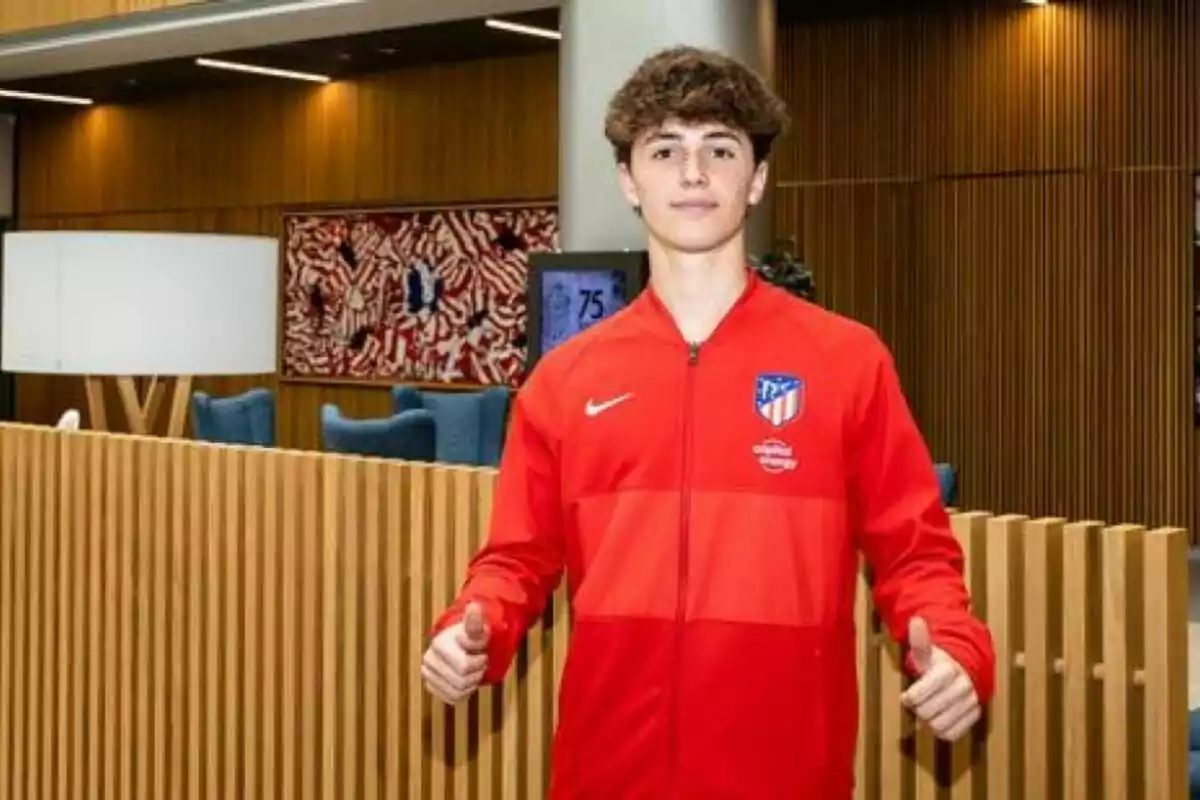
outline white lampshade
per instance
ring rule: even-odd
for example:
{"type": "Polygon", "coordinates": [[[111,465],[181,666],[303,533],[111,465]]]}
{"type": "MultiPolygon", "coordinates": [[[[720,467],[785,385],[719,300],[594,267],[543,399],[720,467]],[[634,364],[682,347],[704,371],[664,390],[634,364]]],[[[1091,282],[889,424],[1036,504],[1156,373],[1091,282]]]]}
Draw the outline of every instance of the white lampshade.
{"type": "Polygon", "coordinates": [[[134,376],[267,374],[276,370],[278,242],[272,238],[222,235],[58,231],[7,234],[4,238],[2,332],[0,336],[0,366],[8,372],[134,376]]]}

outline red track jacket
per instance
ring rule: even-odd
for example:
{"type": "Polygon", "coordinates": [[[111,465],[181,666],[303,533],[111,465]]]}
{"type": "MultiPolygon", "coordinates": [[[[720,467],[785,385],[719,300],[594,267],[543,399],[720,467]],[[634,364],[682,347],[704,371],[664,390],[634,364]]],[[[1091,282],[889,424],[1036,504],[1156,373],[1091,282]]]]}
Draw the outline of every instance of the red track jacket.
{"type": "Polygon", "coordinates": [[[962,553],[948,528],[929,454],[906,405],[888,352],[871,330],[790,296],[751,273],[747,290],[705,344],[689,348],[654,292],[546,354],[516,399],[498,481],[488,542],[474,558],[459,597],[435,625],[435,632],[459,620],[468,600],[482,603],[492,633],[486,682],[502,681],[523,636],[566,570],[572,606],[572,635],[560,692],[550,791],[551,798],[730,798],[827,800],[851,797],[858,707],[853,613],[859,552],[865,553],[873,573],[875,602],[894,639],[904,642],[912,614],[926,618],[933,640],[970,672],[982,703],[992,696],[993,655],[989,633],[970,613],[961,574],[962,553]]]}

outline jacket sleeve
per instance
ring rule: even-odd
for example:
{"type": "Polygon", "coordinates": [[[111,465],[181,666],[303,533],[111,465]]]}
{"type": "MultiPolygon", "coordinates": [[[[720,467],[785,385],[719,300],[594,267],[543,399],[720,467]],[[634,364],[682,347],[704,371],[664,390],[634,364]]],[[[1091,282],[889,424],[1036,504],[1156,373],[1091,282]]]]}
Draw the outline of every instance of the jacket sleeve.
{"type": "Polygon", "coordinates": [[[502,681],[528,628],[542,613],[548,598],[561,579],[564,561],[557,448],[548,434],[547,416],[527,386],[516,396],[496,484],[487,540],[471,561],[459,593],[449,608],[435,621],[432,636],[461,620],[467,603],[474,601],[481,605],[490,631],[488,669],[483,679],[486,684],[502,681]]]}
{"type": "Polygon", "coordinates": [[[893,639],[907,647],[909,619],[919,615],[928,623],[932,643],[947,652],[968,672],[982,704],[990,701],[994,686],[994,651],[990,632],[970,610],[970,601],[963,578],[963,553],[951,530],[928,450],[902,393],[890,353],[876,338],[864,379],[860,381],[853,429],[850,433],[853,510],[860,544],[871,572],[874,602],[893,639]]]}

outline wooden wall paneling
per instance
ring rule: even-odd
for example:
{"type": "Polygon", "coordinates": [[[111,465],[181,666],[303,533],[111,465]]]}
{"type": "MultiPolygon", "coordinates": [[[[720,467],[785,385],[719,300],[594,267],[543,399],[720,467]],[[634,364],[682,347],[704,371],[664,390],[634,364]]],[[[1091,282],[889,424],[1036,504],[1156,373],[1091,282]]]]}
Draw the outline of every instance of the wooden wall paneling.
{"type": "Polygon", "coordinates": [[[923,357],[914,395],[930,446],[961,466],[964,497],[975,506],[1015,506],[1048,513],[1077,513],[1084,507],[1115,518],[1190,519],[1193,431],[1187,414],[1188,368],[1187,272],[1179,269],[1186,245],[1185,180],[1172,173],[1128,173],[1099,177],[1057,176],[942,182],[930,185],[921,263],[927,271],[922,287],[937,314],[925,319],[919,339],[923,357]]]}
{"type": "Polygon", "coordinates": [[[537,55],[412,69],[313,87],[270,83],[185,94],[139,105],[49,112],[28,116],[21,143],[21,219],[137,212],[370,203],[438,203],[496,199],[538,199],[554,196],[557,183],[557,72],[555,56],[537,55]]]}
{"type": "Polygon", "coordinates": [[[946,143],[949,131],[947,72],[962,68],[951,63],[952,53],[947,45],[949,24],[944,16],[934,13],[910,12],[811,24],[796,24],[781,31],[779,90],[788,102],[796,125],[782,147],[779,173],[790,180],[815,181],[898,177],[945,173],[946,143]]]}
{"type": "Polygon", "coordinates": [[[6,0],[0,7],[0,35],[9,35],[27,32],[36,29],[87,22],[134,13],[161,10],[210,0],[6,0]]]}
{"type": "MultiPolygon", "coordinates": [[[[781,185],[774,186],[773,221],[773,234],[776,241],[789,243],[797,257],[803,260],[805,253],[803,238],[803,192],[800,186],[795,184],[781,185]]],[[[817,290],[821,288],[818,283],[817,290]]]]}
{"type": "Polygon", "coordinates": [[[1047,162],[1043,132],[1059,113],[1045,102],[1046,80],[1046,32],[1055,20],[1033,8],[1018,6],[1003,8],[965,8],[940,17],[939,36],[931,40],[936,52],[941,51],[945,92],[943,102],[930,109],[934,116],[946,115],[948,132],[945,173],[958,174],[974,172],[987,174],[1058,167],[1047,162]]]}
{"type": "Polygon", "coordinates": [[[905,182],[855,183],[804,186],[790,185],[778,190],[777,230],[791,235],[794,230],[803,259],[814,273],[818,303],[855,318],[871,321],[892,350],[906,385],[912,385],[920,355],[915,344],[913,317],[923,313],[915,294],[919,273],[913,260],[917,185],[905,182]]]}
{"type": "MultiPolygon", "coordinates": [[[[813,87],[814,81],[808,80],[802,71],[805,61],[808,28],[796,26],[782,29],[778,30],[775,72],[772,77],[773,89],[787,101],[790,120],[789,127],[775,144],[771,161],[772,178],[777,184],[777,196],[782,189],[786,195],[788,181],[793,181],[803,173],[798,159],[803,151],[799,136],[806,131],[811,136],[813,121],[807,110],[814,104],[807,94],[813,87]]],[[[781,210],[782,198],[776,197],[776,236],[781,230],[780,225],[793,218],[781,210]]]]}
{"type": "MultiPolygon", "coordinates": [[[[1027,451],[1032,418],[1024,396],[1034,377],[1029,373],[1027,332],[1040,323],[1029,299],[1036,287],[1036,267],[1032,262],[1036,243],[1026,222],[1019,214],[1020,181],[998,181],[990,192],[976,182],[949,181],[929,187],[938,213],[951,215],[930,220],[921,262],[927,271],[921,288],[930,294],[926,324],[922,325],[921,348],[923,356],[916,394],[920,419],[931,449],[941,457],[959,465],[965,498],[996,496],[985,488],[1013,473],[1012,457],[1027,451]],[[1020,374],[1011,373],[1005,362],[1005,353],[1027,366],[1020,374]],[[969,423],[947,429],[956,409],[969,423]],[[984,448],[991,448],[991,463],[978,459],[984,448]]],[[[1022,479],[1036,482],[1036,476],[1026,475],[1022,479]]]]}
{"type": "Polygon", "coordinates": [[[824,303],[878,327],[898,352],[903,381],[935,455],[959,464],[965,501],[975,506],[1070,515],[1084,508],[1120,519],[1139,518],[1200,529],[1200,504],[1193,498],[1200,440],[1189,413],[1191,369],[1190,173],[1200,166],[1200,64],[1191,56],[1200,42],[1200,9],[1181,0],[1152,4],[1098,0],[1029,8],[978,7],[797,24],[781,33],[781,88],[798,122],[780,150],[781,189],[805,198],[783,211],[801,215],[806,256],[815,270],[824,303]],[[880,277],[878,261],[861,257],[862,217],[845,195],[900,180],[913,181],[912,305],[904,316],[864,301],[857,286],[880,277]]]}
{"type": "Polygon", "coordinates": [[[1077,7],[1067,4],[1055,4],[1038,10],[1047,11],[1037,19],[1039,41],[1036,45],[1036,57],[1041,69],[1040,89],[1041,107],[1035,111],[1039,115],[1038,165],[1044,169],[1079,169],[1095,164],[1095,155],[1087,146],[1088,115],[1090,107],[1085,101],[1085,79],[1092,48],[1081,47],[1088,17],[1077,7]]]}
{"type": "Polygon", "coordinates": [[[960,8],[888,13],[874,17],[795,24],[781,31],[780,90],[789,101],[797,122],[781,160],[789,179],[817,180],[1092,168],[1122,165],[1176,165],[1200,163],[1200,102],[1194,89],[1200,80],[1194,55],[1199,11],[1186,0],[1141,4],[1124,0],[1075,0],[1037,8],[969,3],[960,8]]]}
{"type": "Polygon", "coordinates": [[[804,257],[815,272],[821,303],[875,326],[894,350],[906,391],[935,458],[951,461],[959,468],[963,498],[978,508],[1030,508],[1034,513],[1082,515],[1085,508],[1109,517],[1193,521],[1196,434],[1190,418],[1191,279],[1189,271],[1190,183],[1185,172],[1128,171],[1093,175],[1053,174],[935,181],[922,184],[860,183],[787,188],[804,199],[781,204],[780,213],[802,213],[801,225],[804,257]]]}
{"type": "Polygon", "coordinates": [[[1082,11],[1086,16],[1085,39],[1078,44],[1094,53],[1096,67],[1088,77],[1093,83],[1091,107],[1098,113],[1092,130],[1099,141],[1099,164],[1177,165],[1200,162],[1200,143],[1196,135],[1200,101],[1195,96],[1195,51],[1197,14],[1194,4],[1181,0],[1162,3],[1146,4],[1109,2],[1082,11]]]}

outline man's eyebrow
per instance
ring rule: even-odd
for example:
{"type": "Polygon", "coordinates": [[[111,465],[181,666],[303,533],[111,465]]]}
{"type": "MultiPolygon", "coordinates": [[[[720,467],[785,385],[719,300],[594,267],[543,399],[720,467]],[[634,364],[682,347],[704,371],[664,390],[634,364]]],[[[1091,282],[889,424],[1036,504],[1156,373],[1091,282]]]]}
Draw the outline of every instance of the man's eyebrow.
{"type": "MultiPolygon", "coordinates": [[[[714,140],[728,141],[736,143],[740,141],[734,132],[720,130],[708,132],[704,134],[703,139],[707,141],[714,140]]],[[[660,141],[679,141],[684,137],[679,133],[667,131],[659,131],[649,136],[647,141],[651,142],[660,141]]]]}

